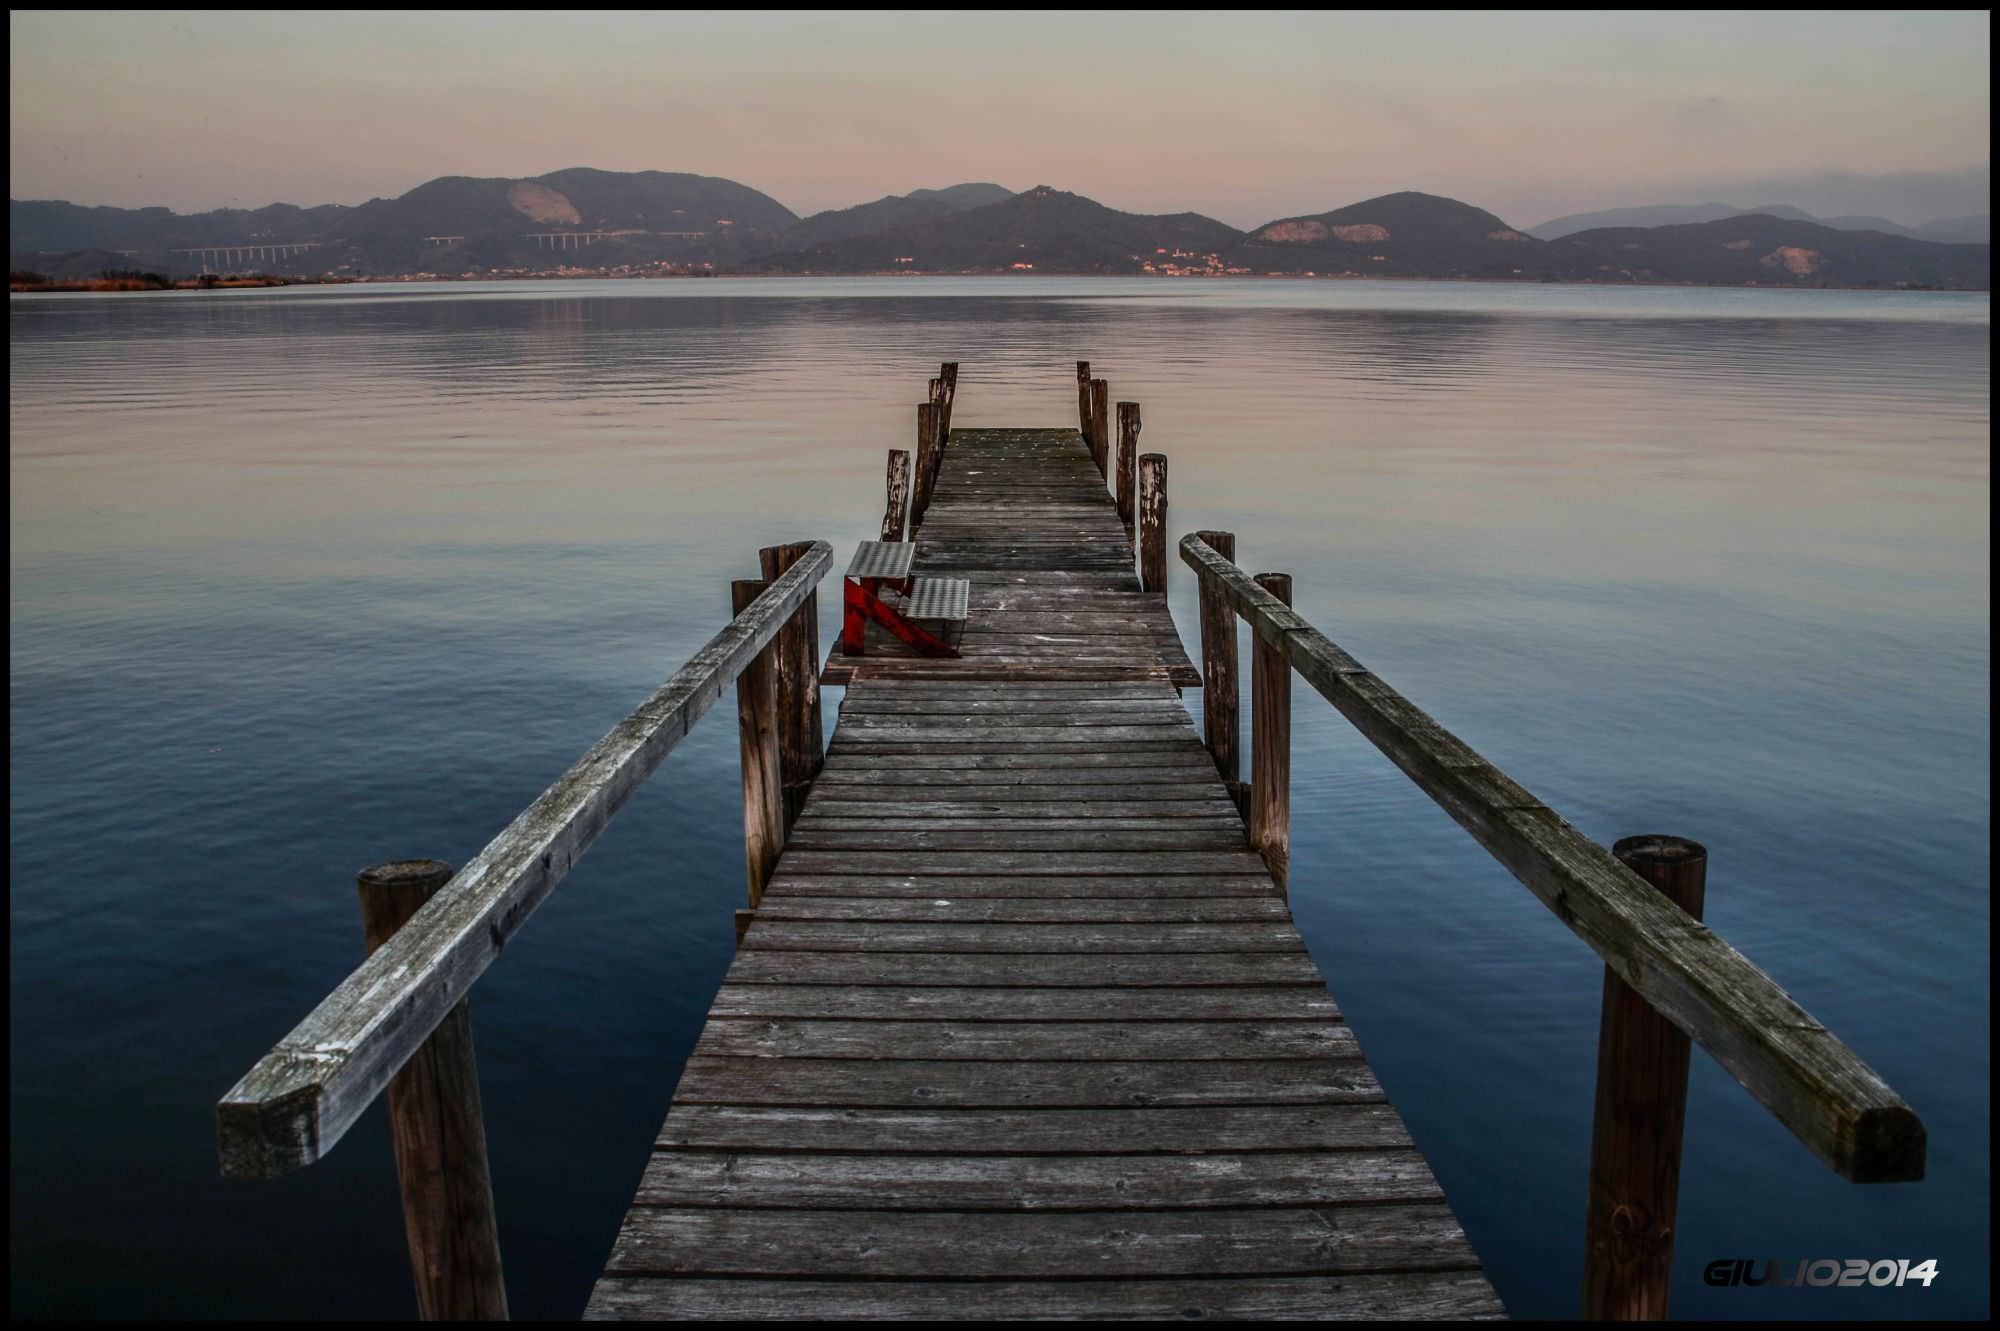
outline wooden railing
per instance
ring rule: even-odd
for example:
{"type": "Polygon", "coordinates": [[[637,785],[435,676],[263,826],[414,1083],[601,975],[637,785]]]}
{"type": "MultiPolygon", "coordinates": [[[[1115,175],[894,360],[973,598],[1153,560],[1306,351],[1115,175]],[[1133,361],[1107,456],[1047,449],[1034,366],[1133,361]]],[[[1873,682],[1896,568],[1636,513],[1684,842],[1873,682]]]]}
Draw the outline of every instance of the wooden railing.
{"type": "Polygon", "coordinates": [[[614,815],[733,682],[738,686],[750,903],[753,910],[821,753],[817,674],[816,588],[832,563],[829,544],[817,540],[762,551],[764,581],[735,583],[735,618],[454,875],[436,861],[408,861],[364,871],[361,883],[370,954],[355,970],[221,1098],[217,1108],[221,1171],[229,1176],[276,1177],[321,1160],[387,1087],[421,1312],[429,1319],[506,1316],[464,997],[614,815]]]}
{"type": "Polygon", "coordinates": [[[1584,1315],[1595,1319],[1663,1316],[1671,1255],[1689,1036],[1703,1047],[1807,1147],[1839,1175],[1854,1182],[1914,1181],[1923,1178],[1927,1134],[1917,1115],[1880,1077],[1764,973],[1698,919],[1704,852],[1692,842],[1656,837],[1626,839],[1615,854],[1583,834],[1373,674],[1290,608],[1288,574],[1248,575],[1234,563],[1234,537],[1227,532],[1197,532],[1182,539],[1180,556],[1199,576],[1207,743],[1226,781],[1235,783],[1239,766],[1235,616],[1250,624],[1258,660],[1253,690],[1253,778],[1247,797],[1251,839],[1284,884],[1288,813],[1283,785],[1289,762],[1289,673],[1299,674],[1606,961],[1607,977],[1590,1186],[1584,1315]]]}

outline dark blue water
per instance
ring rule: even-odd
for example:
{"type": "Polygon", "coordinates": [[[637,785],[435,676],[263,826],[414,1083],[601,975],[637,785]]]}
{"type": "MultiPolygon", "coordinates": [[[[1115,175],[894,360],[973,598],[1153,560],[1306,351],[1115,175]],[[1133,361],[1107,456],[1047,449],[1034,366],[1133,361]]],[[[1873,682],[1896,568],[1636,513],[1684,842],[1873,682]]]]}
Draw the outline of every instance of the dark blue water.
{"type": "MultiPolygon", "coordinates": [[[[1989,299],[1981,295],[1599,289],[1417,284],[926,281],[522,283],[10,301],[11,1308],[15,1315],[388,1317],[412,1312],[394,1176],[378,1109],[321,1165],[277,1184],[216,1178],[212,1103],[359,959],[353,870],[384,857],[467,858],[727,618],[729,584],[781,539],[861,540],[879,521],[883,449],[909,445],[923,381],[941,358],[963,362],[955,424],[1068,423],[1079,356],[1145,409],[1144,446],[1171,456],[1171,531],[1234,529],[1245,565],[1293,571],[1296,605],[1346,647],[1592,836],[1677,832],[1711,848],[1708,920],[1887,1077],[1929,1124],[1930,1179],[1863,1189],[1835,1179],[1702,1053],[1694,1059],[1674,1303],[1684,1317],[1982,1317],[1989,1303],[1989,299]],[[1709,1259],[1936,1258],[1930,1289],[1728,1290],[1701,1284],[1709,1259]]],[[[1313,694],[1295,702],[1292,902],[1308,941],[1513,1313],[1564,1317],[1575,1308],[1601,967],[1593,954],[1313,694]]],[[[742,886],[734,727],[716,713],[677,751],[484,979],[472,1000],[509,1285],[516,1316],[575,1316],[605,1255],[729,952],[742,886]]],[[[1172,605],[1192,640],[1191,577],[1175,566],[1172,605]]]]}

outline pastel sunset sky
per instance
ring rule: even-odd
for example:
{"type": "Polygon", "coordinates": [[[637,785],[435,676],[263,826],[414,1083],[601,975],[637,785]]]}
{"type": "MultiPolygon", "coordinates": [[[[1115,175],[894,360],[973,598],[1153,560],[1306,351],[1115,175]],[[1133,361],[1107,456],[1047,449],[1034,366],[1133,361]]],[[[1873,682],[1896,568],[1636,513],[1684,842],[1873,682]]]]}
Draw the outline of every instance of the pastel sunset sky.
{"type": "Polygon", "coordinates": [[[912,14],[258,13],[14,13],[10,19],[10,195],[186,211],[270,203],[359,203],[445,174],[527,176],[569,166],[689,171],[738,179],[803,214],[918,188],[982,179],[1021,189],[1046,182],[1133,212],[1197,211],[1243,227],[1407,188],[1453,195],[1527,226],[1570,211],[1655,202],[1790,203],[1823,213],[1877,212],[1907,224],[1988,210],[1990,15],[1959,13],[1427,14],[1103,13],[912,14]]]}

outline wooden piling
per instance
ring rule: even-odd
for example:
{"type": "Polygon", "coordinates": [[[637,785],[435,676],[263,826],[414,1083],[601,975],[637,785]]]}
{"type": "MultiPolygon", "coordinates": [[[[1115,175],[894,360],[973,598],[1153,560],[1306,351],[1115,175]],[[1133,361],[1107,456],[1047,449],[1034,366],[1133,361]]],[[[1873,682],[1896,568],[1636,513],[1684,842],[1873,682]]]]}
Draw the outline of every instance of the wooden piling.
{"type": "Polygon", "coordinates": [[[949,433],[959,365],[955,362],[942,362],[940,376],[943,382],[942,417],[939,428],[941,445],[949,442],[949,433]]]}
{"type": "Polygon", "coordinates": [[[1090,362],[1079,359],[1076,364],[1079,416],[1079,429],[1087,443],[1090,436],[1090,385],[1091,381],[1090,362]]]}
{"type": "Polygon", "coordinates": [[[915,452],[915,474],[910,518],[912,527],[921,522],[928,505],[931,489],[934,483],[937,460],[936,455],[935,404],[928,402],[918,405],[917,445],[915,452]]]}
{"type": "MultiPolygon", "coordinates": [[[[1667,1316],[1690,1056],[1690,1039],[1607,967],[1604,982],[1586,1222],[1586,1247],[1581,1316],[1587,1320],[1661,1320],[1667,1316]]],[[[1622,839],[1612,846],[1614,856],[1697,921],[1703,917],[1707,851],[1698,843],[1673,836],[1641,836],[1622,839]]]]}
{"type": "MultiPolygon", "coordinates": [[[[762,896],[783,845],[786,825],[782,787],[778,727],[777,642],[774,638],[744,667],[737,680],[737,691],[749,907],[754,911],[761,906],[762,896]]],[[[769,584],[762,580],[737,580],[732,583],[733,610],[740,616],[769,584]]]]}
{"type": "MultiPolygon", "coordinates": [[[[1219,773],[1233,797],[1241,788],[1239,762],[1240,729],[1238,683],[1238,638],[1235,612],[1221,587],[1209,579],[1200,579],[1198,587],[1203,679],[1204,738],[1219,773]]],[[[1224,558],[1234,561],[1236,546],[1233,532],[1202,531],[1195,534],[1224,558]]]]}
{"type": "MultiPolygon", "coordinates": [[[[1252,779],[1249,796],[1251,845],[1260,853],[1281,892],[1288,892],[1289,820],[1289,774],[1291,666],[1283,653],[1257,634],[1254,641],[1252,671],[1252,779]]],[[[1258,573],[1254,582],[1289,607],[1293,581],[1288,573],[1258,573]]]]}
{"type": "Polygon", "coordinates": [[[1100,378],[1091,380],[1090,389],[1090,437],[1092,455],[1101,475],[1109,475],[1109,427],[1108,423],[1109,403],[1108,381],[1100,378]]]}
{"type": "MultiPolygon", "coordinates": [[[[805,598],[780,630],[774,645],[777,676],[777,708],[780,754],[780,771],[787,833],[799,813],[824,760],[823,724],[818,679],[817,596],[805,598]]],[[[763,548],[759,560],[766,583],[776,581],[791,565],[811,551],[811,542],[802,542],[763,548]]]]}
{"type": "MultiPolygon", "coordinates": [[[[386,1096],[419,1314],[425,1320],[506,1320],[508,1315],[468,1006],[462,998],[390,1081],[386,1096]]],[[[385,944],[452,876],[451,867],[434,859],[382,863],[361,871],[357,881],[368,954],[385,944]]]]}
{"type": "Polygon", "coordinates": [[[1151,593],[1165,592],[1166,582],[1167,459],[1164,454],[1150,453],[1138,458],[1138,547],[1139,569],[1142,590],[1151,593]]]}
{"type": "Polygon", "coordinates": [[[1136,449],[1141,427],[1140,403],[1120,401],[1117,405],[1118,439],[1115,457],[1113,486],[1118,514],[1129,535],[1134,531],[1136,500],[1136,449]]]}
{"type": "Polygon", "coordinates": [[[887,484],[887,503],[882,525],[880,539],[884,541],[903,541],[911,503],[911,452],[893,449],[888,451],[887,484]]]}

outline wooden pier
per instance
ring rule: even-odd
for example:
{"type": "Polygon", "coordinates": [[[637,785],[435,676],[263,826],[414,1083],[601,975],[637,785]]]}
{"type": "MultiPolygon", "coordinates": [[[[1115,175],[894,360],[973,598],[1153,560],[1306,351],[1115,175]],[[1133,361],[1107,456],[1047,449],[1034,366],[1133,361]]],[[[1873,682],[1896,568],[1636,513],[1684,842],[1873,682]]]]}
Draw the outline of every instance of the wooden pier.
{"type": "Polygon", "coordinates": [[[1589,1185],[1584,1314],[1628,1319],[1664,1316],[1690,1036],[1838,1173],[1861,1183],[1922,1177],[1923,1125],[1879,1077],[1700,920],[1703,851],[1678,838],[1639,838],[1604,851],[1379,680],[1289,608],[1290,577],[1238,570],[1229,533],[1195,532],[1179,545],[1202,590],[1201,668],[1189,660],[1166,607],[1166,458],[1137,452],[1138,405],[1119,402],[1114,440],[1106,385],[1079,363],[1077,428],[952,429],[956,365],[932,382],[914,449],[891,452],[883,541],[914,543],[909,561],[870,546],[856,566],[971,586],[902,602],[966,607],[948,642],[868,622],[861,652],[816,660],[815,583],[836,564],[823,542],[766,549],[762,580],[735,584],[736,620],[451,880],[437,864],[386,873],[436,891],[405,925],[375,929],[370,958],[221,1102],[224,1171],[269,1176],[313,1162],[386,1085],[399,1122],[425,1122],[456,1085],[463,1131],[440,1142],[399,1128],[396,1141],[420,1305],[427,1317],[505,1315],[463,994],[616,810],[733,680],[742,740],[749,909],[738,913],[738,945],[585,1316],[602,1319],[1065,1318],[1491,1318],[1505,1315],[1435,1178],[1363,1057],[1287,909],[1289,719],[1294,673],[1325,697],[1606,959],[1605,1029],[1589,1185]],[[1237,619],[1250,627],[1251,736],[1246,762],[1238,718],[1237,619]],[[820,682],[846,688],[830,740],[821,751],[820,682]],[[1179,693],[1194,685],[1210,692],[1199,734],[1179,693]]]}
{"type": "Polygon", "coordinates": [[[953,430],[915,540],[917,573],[960,575],[973,583],[959,660],[927,660],[872,626],[865,656],[832,656],[822,679],[848,686],[825,758],[679,1084],[653,1158],[587,1314],[615,1318],[1492,1316],[1501,1310],[1430,1171],[1366,1066],[1175,689],[1197,681],[1159,591],[1141,591],[1131,541],[1078,429],[953,430]]]}

